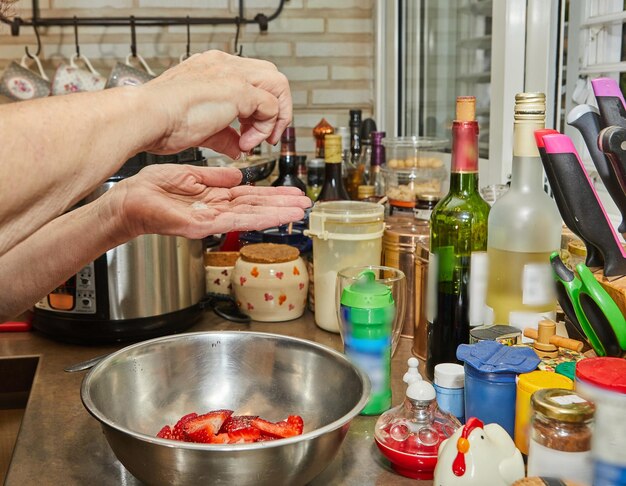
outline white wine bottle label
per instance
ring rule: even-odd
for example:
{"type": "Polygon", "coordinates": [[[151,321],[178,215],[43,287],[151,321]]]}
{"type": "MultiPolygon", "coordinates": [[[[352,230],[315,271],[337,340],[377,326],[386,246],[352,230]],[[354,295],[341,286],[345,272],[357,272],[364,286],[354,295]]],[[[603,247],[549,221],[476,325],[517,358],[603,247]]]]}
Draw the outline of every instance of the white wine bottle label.
{"type": "Polygon", "coordinates": [[[524,266],[522,278],[522,304],[530,306],[536,306],[547,305],[555,301],[555,282],[552,276],[552,270],[549,263],[529,263],[524,266]]]}
{"type": "Polygon", "coordinates": [[[484,324],[487,291],[488,273],[488,261],[487,252],[472,252],[470,262],[469,289],[469,322],[470,328],[484,324]]]}

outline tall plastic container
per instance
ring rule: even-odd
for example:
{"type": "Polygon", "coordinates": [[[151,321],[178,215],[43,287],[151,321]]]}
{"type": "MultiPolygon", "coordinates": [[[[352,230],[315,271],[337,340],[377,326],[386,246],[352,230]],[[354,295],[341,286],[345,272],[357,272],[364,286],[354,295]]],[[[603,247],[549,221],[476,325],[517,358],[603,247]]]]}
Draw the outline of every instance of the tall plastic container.
{"type": "Polygon", "coordinates": [[[382,239],[384,231],[384,206],[376,203],[353,201],[328,201],[326,202],[317,202],[312,209],[309,218],[309,229],[304,233],[313,238],[313,262],[315,305],[315,322],[322,329],[336,333],[340,332],[335,299],[337,272],[344,268],[354,266],[381,265],[382,239]]]}

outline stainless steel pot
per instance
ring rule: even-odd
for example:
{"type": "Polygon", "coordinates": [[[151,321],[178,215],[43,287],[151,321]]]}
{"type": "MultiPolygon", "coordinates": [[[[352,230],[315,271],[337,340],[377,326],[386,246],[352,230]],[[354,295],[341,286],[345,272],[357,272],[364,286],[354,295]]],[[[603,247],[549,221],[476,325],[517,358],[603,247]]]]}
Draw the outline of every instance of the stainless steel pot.
{"type": "MultiPolygon", "coordinates": [[[[143,235],[108,251],[82,269],[73,277],[36,304],[33,324],[36,329],[58,339],[82,343],[96,343],[139,340],[182,331],[197,322],[203,312],[199,304],[205,295],[205,273],[203,263],[203,241],[172,236],[143,235]]],[[[116,184],[118,180],[109,180],[86,198],[85,204],[95,200],[116,184]]]]}

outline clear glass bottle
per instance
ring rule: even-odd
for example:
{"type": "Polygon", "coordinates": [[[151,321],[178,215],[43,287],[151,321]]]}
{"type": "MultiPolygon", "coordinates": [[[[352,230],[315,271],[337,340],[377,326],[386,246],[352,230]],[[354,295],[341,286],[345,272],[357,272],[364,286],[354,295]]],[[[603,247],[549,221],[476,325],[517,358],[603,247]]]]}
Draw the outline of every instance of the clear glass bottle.
{"type": "Polygon", "coordinates": [[[306,191],[306,184],[297,176],[298,166],[298,157],[295,150],[296,136],[294,127],[287,127],[284,131],[281,137],[281,151],[279,161],[279,177],[270,185],[275,186],[292,186],[297,187],[304,192],[306,191]]]}
{"type": "Polygon", "coordinates": [[[543,183],[543,168],[534,137],[534,130],[545,128],[545,95],[541,93],[522,93],[515,96],[514,139],[511,184],[509,190],[494,203],[489,216],[488,257],[489,267],[487,291],[487,317],[485,323],[508,324],[523,328],[536,326],[540,320],[547,318],[555,319],[556,297],[549,256],[560,248],[562,221],[555,201],[545,193],[543,183]],[[490,322],[491,312],[494,320],[490,322]]]}
{"type": "Polygon", "coordinates": [[[357,171],[362,148],[360,130],[361,132],[362,114],[362,110],[358,109],[354,109],[350,111],[350,119],[349,123],[350,131],[350,160],[346,162],[346,169],[343,175],[346,188],[351,199],[356,200],[358,197],[358,186],[363,184],[357,171]]]}
{"type": "Polygon", "coordinates": [[[475,119],[475,96],[457,97],[457,113],[452,128],[452,143],[450,185],[449,193],[435,206],[431,216],[430,247],[430,268],[438,271],[429,273],[427,316],[428,327],[426,373],[430,380],[434,379],[434,365],[445,362],[457,362],[456,353],[458,345],[469,343],[471,289],[480,289],[480,282],[474,280],[476,286],[471,286],[470,276],[475,279],[485,272],[485,252],[487,248],[487,224],[490,207],[481,197],[478,188],[478,124],[475,119]]]}
{"type": "Polygon", "coordinates": [[[393,468],[400,474],[416,479],[432,479],[434,469],[436,464],[438,449],[441,443],[450,437],[461,424],[453,415],[440,409],[437,403],[435,389],[431,384],[423,380],[418,371],[418,359],[413,357],[408,360],[409,368],[403,379],[408,385],[403,403],[383,413],[377,421],[374,432],[376,444],[384,455],[390,460],[393,468]]]}
{"type": "Polygon", "coordinates": [[[342,173],[341,142],[341,137],[338,135],[325,135],[325,164],[324,183],[317,199],[319,201],[348,200],[350,199],[343,182],[342,173]]]}

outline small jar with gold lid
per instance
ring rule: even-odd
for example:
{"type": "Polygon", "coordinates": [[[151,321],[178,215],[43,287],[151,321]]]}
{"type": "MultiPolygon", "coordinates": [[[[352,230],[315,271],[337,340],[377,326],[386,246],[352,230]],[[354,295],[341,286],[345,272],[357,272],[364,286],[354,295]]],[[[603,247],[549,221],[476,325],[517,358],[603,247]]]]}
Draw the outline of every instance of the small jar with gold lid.
{"type": "Polygon", "coordinates": [[[528,476],[543,476],[574,480],[584,484],[592,484],[592,462],[590,454],[595,405],[574,391],[565,389],[552,388],[537,390],[531,397],[532,416],[528,462],[528,476]]]}

